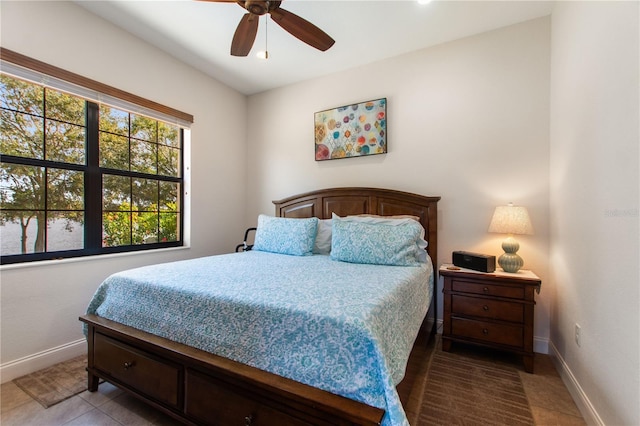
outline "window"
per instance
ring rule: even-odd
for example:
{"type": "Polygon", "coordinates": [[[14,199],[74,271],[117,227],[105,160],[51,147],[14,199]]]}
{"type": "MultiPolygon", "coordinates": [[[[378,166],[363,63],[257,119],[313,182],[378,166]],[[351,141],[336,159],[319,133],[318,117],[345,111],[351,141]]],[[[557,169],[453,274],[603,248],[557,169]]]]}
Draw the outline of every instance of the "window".
{"type": "Polygon", "coordinates": [[[99,163],[102,174],[102,224],[103,234],[102,245],[112,247],[156,243],[166,243],[180,241],[181,207],[180,209],[181,179],[181,132],[179,127],[113,108],[102,106],[99,111],[99,163]]]}
{"type": "Polygon", "coordinates": [[[0,77],[0,207],[1,259],[3,264],[40,260],[180,246],[182,242],[183,214],[183,127],[117,106],[102,103],[3,73],[0,77]]]}

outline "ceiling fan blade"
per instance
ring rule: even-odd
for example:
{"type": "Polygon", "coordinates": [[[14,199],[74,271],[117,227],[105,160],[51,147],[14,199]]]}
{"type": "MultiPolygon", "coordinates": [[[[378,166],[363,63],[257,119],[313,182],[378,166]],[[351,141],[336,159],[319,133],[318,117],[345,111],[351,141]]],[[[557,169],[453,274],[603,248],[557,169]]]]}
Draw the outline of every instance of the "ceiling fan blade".
{"type": "Polygon", "coordinates": [[[292,35],[305,43],[322,51],[328,50],[335,42],[330,36],[310,22],[289,11],[280,8],[276,8],[269,11],[273,20],[284,29],[292,35]]]}
{"type": "Polygon", "coordinates": [[[239,23],[234,35],[231,46],[231,55],[236,56],[247,56],[251,49],[254,43],[258,28],[259,18],[260,17],[250,13],[246,13],[239,23]]]}

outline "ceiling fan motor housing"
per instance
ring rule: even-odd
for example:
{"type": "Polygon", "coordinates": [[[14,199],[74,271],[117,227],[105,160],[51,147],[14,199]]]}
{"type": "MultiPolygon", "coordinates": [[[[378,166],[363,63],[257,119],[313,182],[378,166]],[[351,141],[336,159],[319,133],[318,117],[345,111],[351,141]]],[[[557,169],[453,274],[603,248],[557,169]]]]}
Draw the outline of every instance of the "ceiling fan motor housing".
{"type": "Polygon", "coordinates": [[[261,0],[246,0],[248,1],[243,1],[241,5],[248,11],[253,14],[260,16],[266,14],[269,10],[269,1],[261,0]]]}

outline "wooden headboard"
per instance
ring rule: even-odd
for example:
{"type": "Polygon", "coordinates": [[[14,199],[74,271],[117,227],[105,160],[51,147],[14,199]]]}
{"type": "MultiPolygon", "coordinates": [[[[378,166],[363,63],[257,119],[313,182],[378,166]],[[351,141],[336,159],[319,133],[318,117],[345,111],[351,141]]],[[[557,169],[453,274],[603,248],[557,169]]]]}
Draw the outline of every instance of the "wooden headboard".
{"type": "Polygon", "coordinates": [[[321,219],[330,219],[333,213],[342,216],[361,214],[394,215],[411,215],[419,217],[421,223],[425,230],[425,238],[428,242],[427,250],[437,271],[437,204],[441,197],[429,197],[411,193],[393,190],[361,187],[346,187],[317,190],[293,196],[280,200],[273,201],[276,208],[276,216],[295,218],[317,217],[321,219]]]}

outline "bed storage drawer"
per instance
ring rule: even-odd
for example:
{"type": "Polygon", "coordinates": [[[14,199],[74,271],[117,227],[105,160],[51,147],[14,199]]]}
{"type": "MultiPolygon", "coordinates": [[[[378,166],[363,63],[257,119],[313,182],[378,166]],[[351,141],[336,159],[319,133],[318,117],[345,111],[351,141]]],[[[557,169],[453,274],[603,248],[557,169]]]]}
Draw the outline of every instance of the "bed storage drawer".
{"type": "Polygon", "coordinates": [[[100,334],[96,332],[94,342],[95,368],[125,385],[129,386],[160,402],[177,408],[179,399],[178,391],[181,378],[181,368],[166,361],[158,359],[151,354],[139,350],[119,341],[100,334]]]}
{"type": "Polygon", "coordinates": [[[186,397],[185,414],[199,424],[210,425],[250,425],[254,426],[267,425],[290,426],[302,426],[311,424],[277,410],[262,402],[253,395],[238,388],[234,389],[230,385],[210,376],[188,369],[186,373],[186,382],[185,393],[186,397]]]}

